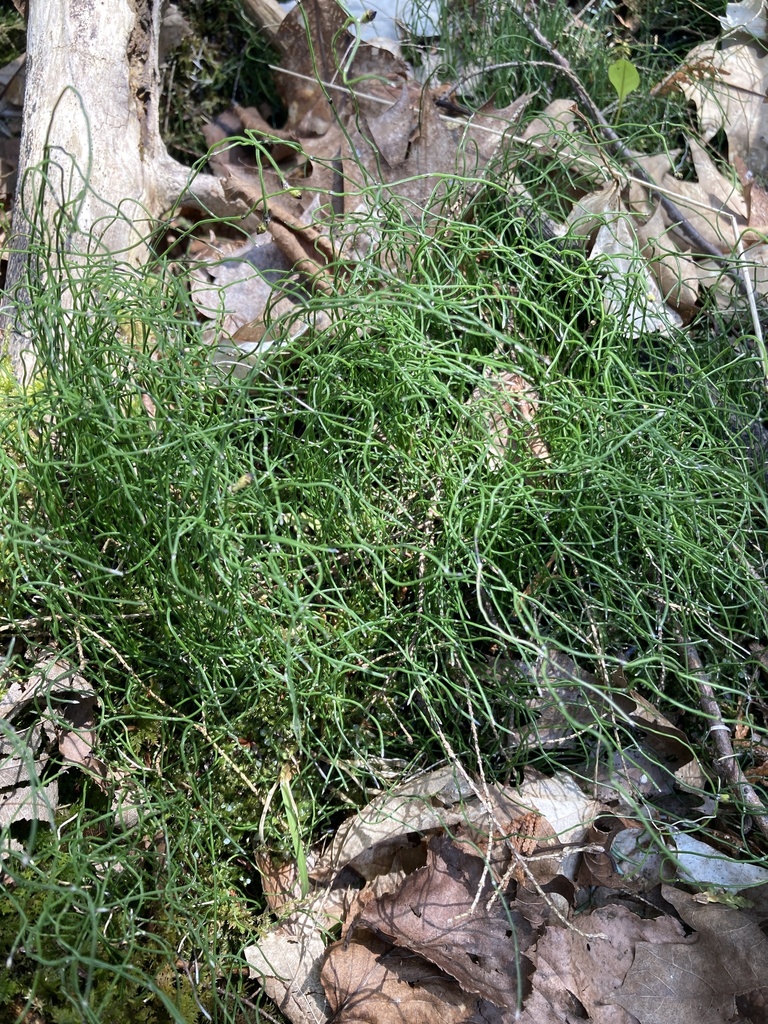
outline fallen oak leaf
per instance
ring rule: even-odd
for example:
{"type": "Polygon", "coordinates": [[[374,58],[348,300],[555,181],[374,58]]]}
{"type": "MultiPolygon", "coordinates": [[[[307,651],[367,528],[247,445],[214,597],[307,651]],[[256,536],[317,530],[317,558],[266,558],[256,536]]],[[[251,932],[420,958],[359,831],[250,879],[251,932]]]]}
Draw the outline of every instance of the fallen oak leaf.
{"type": "Polygon", "coordinates": [[[747,220],[749,227],[764,234],[768,231],[768,191],[757,178],[753,172],[739,155],[735,154],[731,161],[741,182],[747,220]]]}
{"type": "MultiPolygon", "coordinates": [[[[699,903],[694,896],[671,887],[662,886],[662,896],[675,907],[682,920],[696,932],[681,941],[658,945],[640,941],[636,947],[634,961],[621,988],[616,995],[616,1001],[637,1017],[642,1024],[667,1024],[672,1019],[678,1024],[725,1024],[735,1018],[738,1000],[760,1004],[762,992],[768,972],[768,941],[759,926],[740,911],[721,904],[699,903]]],[[[752,1019],[754,1024],[765,1024],[764,1006],[761,1015],[752,1019]]]]}
{"type": "Polygon", "coordinates": [[[759,42],[726,41],[720,50],[717,39],[700,44],[688,53],[684,68],[691,72],[676,79],[674,83],[698,109],[700,131],[705,143],[724,128],[728,141],[729,157],[740,156],[756,175],[762,176],[768,173],[768,150],[764,141],[768,133],[768,107],[765,103],[765,95],[768,88],[768,58],[759,42]]]}
{"type": "Polygon", "coordinates": [[[522,956],[533,939],[533,930],[520,912],[504,906],[503,900],[488,901],[493,890],[481,856],[471,856],[446,836],[436,836],[429,843],[426,866],[410,874],[396,890],[366,904],[355,923],[394,944],[410,950],[434,964],[457,981],[463,990],[484,998],[500,1007],[515,1010],[523,998],[528,972],[522,956]]]}
{"type": "Polygon", "coordinates": [[[338,120],[340,110],[352,100],[352,89],[356,90],[354,101],[357,109],[370,114],[372,105],[366,97],[371,96],[393,101],[393,91],[408,75],[405,63],[389,52],[356,39],[349,31],[350,17],[335,0],[313,0],[311,6],[300,2],[285,17],[274,40],[283,60],[276,70],[281,98],[288,112],[286,128],[301,138],[322,137],[338,120]]]}
{"type": "MultiPolygon", "coordinates": [[[[576,927],[565,927],[558,924],[549,924],[529,954],[535,968],[532,978],[533,993],[541,992],[555,1011],[555,1018],[566,1024],[572,1017],[571,1001],[575,996],[582,1008],[582,1013],[576,1015],[603,1024],[633,1024],[634,1020],[622,1006],[617,1004],[616,995],[633,963],[633,952],[640,943],[656,949],[683,937],[683,929],[677,920],[671,917],[661,917],[654,920],[641,918],[621,905],[612,905],[579,916],[576,927]]],[[[521,1019],[524,1024],[533,1024],[536,1019],[526,1015],[527,1001],[521,1019]]],[[[666,1020],[678,1023],[678,1018],[672,1014],[666,1020]]]]}
{"type": "Polygon", "coordinates": [[[477,997],[462,991],[456,981],[435,968],[433,964],[407,950],[395,947],[369,934],[363,934],[354,942],[339,941],[330,947],[320,976],[332,1011],[334,1024],[406,1024],[411,1021],[432,1022],[443,1024],[468,1024],[473,1020],[502,1024],[503,1018],[496,1014],[475,1017],[477,997]]]}

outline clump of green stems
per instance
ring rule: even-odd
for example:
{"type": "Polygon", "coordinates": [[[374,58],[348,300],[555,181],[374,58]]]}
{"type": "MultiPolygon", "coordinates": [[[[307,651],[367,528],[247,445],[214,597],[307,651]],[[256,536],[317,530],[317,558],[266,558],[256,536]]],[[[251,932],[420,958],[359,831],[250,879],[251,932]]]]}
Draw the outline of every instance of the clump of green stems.
{"type": "MultiPolygon", "coordinates": [[[[98,694],[97,753],[110,769],[108,791],[78,770],[61,767],[62,808],[53,827],[23,822],[5,830],[7,897],[0,912],[0,942],[9,967],[0,980],[0,1003],[18,1013],[37,1005],[56,1021],[243,1021],[255,998],[242,955],[264,912],[254,861],[256,851],[295,857],[298,847],[329,835],[342,816],[401,773],[428,768],[450,752],[471,771],[480,749],[486,776],[514,782],[527,762],[552,772],[567,760],[513,743],[535,693],[532,667],[547,648],[567,653],[608,691],[626,680],[685,726],[694,743],[706,734],[694,678],[686,671],[680,638],[697,645],[728,718],[749,688],[747,645],[767,637],[765,479],[748,437],[762,410],[758,368],[735,317],[705,309],[694,325],[670,338],[632,336],[623,317],[604,313],[601,279],[580,248],[547,242],[531,230],[530,210],[509,196],[502,176],[487,175],[467,217],[456,219],[467,185],[448,185],[442,213],[428,222],[390,203],[377,221],[380,240],[369,260],[346,269],[338,294],[311,296],[331,325],[265,351],[245,380],[218,375],[183,286],[161,261],[141,279],[95,257],[68,279],[47,272],[45,248],[24,315],[38,352],[38,377],[28,390],[6,383],[0,407],[3,534],[0,563],[6,683],[25,676],[46,647],[78,666],[98,694]],[[508,370],[524,376],[539,397],[535,429],[550,455],[545,461],[531,444],[531,430],[496,384],[508,370]],[[503,458],[489,423],[502,417],[510,433],[503,458]]],[[[610,753],[631,741],[622,725],[596,719],[584,741],[610,753]]],[[[552,187],[550,173],[533,165],[526,170],[529,192],[552,187]]]]}

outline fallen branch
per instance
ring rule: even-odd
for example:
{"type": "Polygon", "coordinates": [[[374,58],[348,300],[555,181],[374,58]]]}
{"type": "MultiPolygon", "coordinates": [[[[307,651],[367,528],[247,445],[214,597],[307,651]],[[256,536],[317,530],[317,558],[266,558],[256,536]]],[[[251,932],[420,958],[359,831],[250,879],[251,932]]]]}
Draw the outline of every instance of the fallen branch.
{"type": "Polygon", "coordinates": [[[707,676],[695,646],[687,641],[682,641],[688,668],[697,681],[700,707],[711,722],[709,730],[718,757],[714,763],[714,769],[723,782],[731,788],[738,791],[745,807],[749,808],[753,820],[756,826],[764,835],[768,836],[768,809],[743,774],[734,752],[731,740],[731,730],[724,721],[711,684],[707,676]]]}
{"type": "Polygon", "coordinates": [[[116,0],[99,8],[73,0],[30,0],[27,30],[26,82],[23,123],[4,306],[0,320],[0,338],[19,380],[29,379],[36,367],[35,340],[23,324],[23,312],[29,304],[30,289],[43,276],[62,280],[74,278],[96,258],[111,257],[120,268],[141,269],[149,256],[149,241],[157,219],[179,202],[193,203],[215,216],[236,214],[217,177],[194,174],[169,156],[160,134],[158,118],[160,83],[158,60],[163,4],[160,0],[116,0]],[[35,260],[34,247],[45,248],[45,255],[35,260]]]}

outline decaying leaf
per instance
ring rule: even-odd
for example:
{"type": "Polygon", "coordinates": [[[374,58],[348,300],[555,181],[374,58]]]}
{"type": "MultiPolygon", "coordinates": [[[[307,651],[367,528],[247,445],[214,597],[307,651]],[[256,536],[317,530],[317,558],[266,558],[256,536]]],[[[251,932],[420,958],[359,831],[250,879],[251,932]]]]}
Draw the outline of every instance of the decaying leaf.
{"type": "MultiPolygon", "coordinates": [[[[530,956],[536,968],[531,980],[535,992],[540,992],[549,1006],[550,1018],[565,1024],[575,1019],[590,1020],[598,1024],[633,1024],[617,994],[633,963],[634,950],[641,944],[653,952],[665,948],[667,944],[683,941],[683,927],[673,918],[642,919],[622,906],[610,906],[579,916],[574,922],[574,927],[568,928],[559,923],[547,925],[530,956]],[[578,1001],[574,1012],[574,998],[578,1001]]],[[[538,1024],[538,1017],[526,1016],[525,1009],[522,1018],[523,1024],[538,1024]]],[[[673,1012],[666,1021],[679,1020],[673,1012]]]]}
{"type": "Polygon", "coordinates": [[[490,441],[487,461],[491,470],[499,470],[507,457],[515,458],[519,443],[512,425],[516,421],[524,425],[523,438],[530,454],[546,462],[549,458],[549,452],[538,431],[535,421],[539,400],[538,394],[521,375],[510,371],[499,371],[485,376],[483,384],[475,389],[470,399],[470,405],[481,405],[490,441]]]}
{"type": "Polygon", "coordinates": [[[551,102],[539,116],[528,123],[521,137],[537,151],[558,157],[589,177],[601,183],[607,179],[605,150],[593,140],[590,126],[579,111],[578,104],[568,99],[558,99],[551,102]]]}
{"type": "Polygon", "coordinates": [[[245,948],[244,955],[251,968],[251,976],[259,979],[267,994],[293,1024],[312,1024],[327,1017],[328,1008],[320,977],[321,966],[325,951],[324,931],[327,922],[308,913],[297,913],[262,938],[258,943],[245,948]]]}
{"type": "Polygon", "coordinates": [[[665,303],[657,283],[640,251],[637,235],[628,217],[620,212],[600,227],[589,257],[598,264],[604,280],[604,305],[607,313],[621,317],[623,322],[636,338],[646,333],[657,333],[668,336],[683,323],[679,314],[665,303]]]}
{"type": "Polygon", "coordinates": [[[361,936],[359,940],[349,944],[343,940],[331,946],[322,971],[322,980],[333,1015],[334,1024],[404,1024],[415,1021],[445,1024],[468,1024],[474,1017],[477,998],[462,991],[457,982],[436,969],[433,964],[407,950],[395,948],[373,936],[361,936]]]}
{"type": "Polygon", "coordinates": [[[213,326],[206,328],[209,340],[217,340],[213,363],[229,374],[245,377],[259,357],[273,346],[299,337],[311,327],[321,331],[330,325],[330,318],[321,311],[302,313],[308,294],[307,284],[293,269],[293,265],[269,234],[256,234],[252,240],[220,258],[210,258],[190,273],[192,298],[201,316],[208,318],[213,326]]]}
{"type": "Polygon", "coordinates": [[[532,941],[532,929],[522,916],[499,899],[488,905],[493,890],[481,857],[468,855],[445,836],[437,836],[430,842],[426,865],[408,876],[397,890],[367,904],[355,921],[356,926],[365,928],[396,946],[406,947],[434,964],[457,981],[463,990],[482,997],[501,1007],[515,1007],[522,998],[525,971],[520,958],[532,941]]]}
{"type": "Polygon", "coordinates": [[[686,252],[682,251],[673,231],[666,223],[660,205],[647,220],[637,225],[637,233],[643,254],[648,261],[657,281],[664,301],[678,312],[686,323],[695,313],[698,301],[701,277],[697,262],[686,252]]]}
{"type": "Polygon", "coordinates": [[[382,861],[381,844],[394,840],[401,843],[401,837],[411,832],[425,833],[435,829],[453,827],[465,820],[463,809],[473,796],[471,785],[450,767],[419,776],[373,801],[346,821],[338,830],[327,853],[319,859],[311,874],[314,879],[327,881],[347,866],[364,878],[372,879],[381,869],[388,870],[392,855],[391,850],[384,852],[382,861]]]}
{"type": "Polygon", "coordinates": [[[71,664],[53,654],[47,654],[39,659],[27,680],[12,682],[0,700],[0,826],[19,820],[42,820],[52,825],[58,804],[58,784],[56,779],[43,783],[44,773],[55,750],[64,762],[82,767],[99,780],[106,774],[105,765],[91,753],[95,735],[95,713],[97,702],[92,686],[71,664]]]}
{"type": "MultiPolygon", "coordinates": [[[[720,904],[698,902],[694,897],[665,885],[661,892],[695,934],[661,945],[638,942],[633,963],[621,988],[616,994],[616,1001],[637,1017],[642,1024],[667,1024],[671,1020],[684,1024],[724,1024],[737,1018],[737,1000],[751,1001],[759,1005],[768,972],[768,941],[760,928],[739,911],[720,904]]],[[[756,1018],[752,1018],[754,1024],[766,1020],[764,1007],[756,1018]]]]}
{"type": "Polygon", "coordinates": [[[730,159],[738,154],[752,173],[762,178],[768,175],[768,150],[764,144],[768,133],[768,110],[764,101],[768,85],[768,58],[758,42],[739,39],[725,39],[720,49],[717,40],[701,44],[689,52],[675,84],[698,109],[701,136],[708,142],[721,128],[725,130],[728,139],[730,159]]]}

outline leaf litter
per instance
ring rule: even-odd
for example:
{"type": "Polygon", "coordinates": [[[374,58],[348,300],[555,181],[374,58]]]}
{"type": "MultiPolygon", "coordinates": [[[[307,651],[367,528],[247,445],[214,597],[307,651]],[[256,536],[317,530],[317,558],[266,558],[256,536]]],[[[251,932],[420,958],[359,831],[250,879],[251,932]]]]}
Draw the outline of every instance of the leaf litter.
{"type": "MultiPolygon", "coordinates": [[[[517,790],[489,785],[482,800],[480,780],[466,782],[448,767],[420,776],[366,806],[339,829],[328,851],[311,851],[313,892],[280,909],[279,921],[261,941],[244,950],[254,974],[293,1024],[320,1019],[348,1024],[353,1021],[521,1021],[538,1024],[590,1020],[605,1024],[671,1020],[729,1021],[737,999],[755,1002],[760,999],[767,940],[749,914],[751,892],[768,891],[768,870],[753,865],[752,875],[728,877],[730,860],[709,845],[704,861],[710,873],[698,876],[690,858],[683,863],[663,825],[606,816],[609,806],[588,797],[575,778],[562,771],[552,778],[530,776],[517,790]],[[622,836],[647,837],[655,831],[656,843],[635,846],[635,861],[622,836]],[[671,887],[676,879],[694,891],[671,887]]],[[[265,888],[279,867],[265,863],[265,888]]],[[[765,1017],[742,1015],[757,1024],[765,1017]]]]}
{"type": "Polygon", "coordinates": [[[40,656],[25,682],[11,681],[0,701],[0,826],[5,827],[21,821],[40,821],[52,826],[59,803],[59,774],[53,770],[59,766],[79,768],[100,783],[106,775],[106,766],[94,753],[98,702],[93,686],[67,661],[50,652],[40,656]]]}
{"type": "MultiPolygon", "coordinates": [[[[741,301],[740,291],[721,267],[695,253],[684,229],[659,202],[647,183],[633,176],[633,166],[623,167],[584,128],[584,116],[575,100],[556,99],[515,134],[532,96],[527,93],[502,110],[491,105],[458,116],[456,103],[443,104],[447,88],[422,86],[403,59],[354,35],[340,6],[327,1],[306,9],[299,4],[284,18],[275,41],[282,59],[275,71],[277,90],[289,116],[282,129],[272,129],[256,109],[235,107],[206,128],[207,141],[215,148],[209,163],[226,183],[233,215],[260,222],[249,243],[223,261],[209,257],[193,273],[193,295],[222,371],[245,377],[264,351],[315,328],[328,329],[331,321],[316,312],[304,320],[300,310],[312,290],[331,295],[355,262],[366,259],[378,243],[377,221],[394,196],[406,215],[434,226],[451,181],[481,178],[503,158],[508,190],[528,195],[513,175],[516,161],[552,159],[577,172],[595,188],[574,197],[572,212],[564,224],[542,218],[541,225],[562,238],[579,237],[602,276],[606,312],[625,315],[635,338],[652,331],[668,335],[693,319],[705,288],[714,291],[723,309],[741,301]]],[[[765,295],[768,285],[761,228],[767,215],[756,139],[762,138],[759,104],[766,88],[764,60],[756,55],[756,40],[737,31],[726,42],[712,41],[691,52],[678,73],[656,87],[657,93],[681,89],[697,108],[704,143],[724,126],[736,177],[727,175],[693,135],[686,140],[697,178],[683,181],[673,167],[674,152],[631,159],[683,212],[688,225],[716,251],[735,259],[748,289],[765,295]]],[[[490,414],[490,461],[507,445],[490,414]]],[[[525,381],[519,399],[505,404],[526,406],[525,381]]],[[[458,206],[471,207],[471,187],[458,206]]]]}

